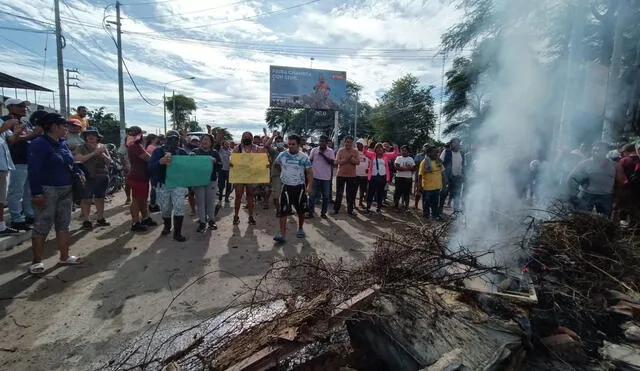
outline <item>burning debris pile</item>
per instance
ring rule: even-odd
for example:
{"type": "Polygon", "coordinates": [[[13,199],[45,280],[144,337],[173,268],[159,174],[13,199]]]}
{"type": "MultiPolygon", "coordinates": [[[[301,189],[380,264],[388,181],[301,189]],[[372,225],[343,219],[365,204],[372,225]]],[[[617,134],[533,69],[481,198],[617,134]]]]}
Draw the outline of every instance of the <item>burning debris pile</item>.
{"type": "Polygon", "coordinates": [[[565,212],[554,220],[541,223],[538,236],[534,244],[530,262],[524,269],[531,272],[540,303],[531,310],[531,319],[534,333],[541,338],[541,343],[565,362],[585,363],[601,357],[608,358],[601,348],[605,341],[616,343],[626,341],[624,330],[640,319],[640,298],[638,286],[640,282],[640,237],[635,235],[636,231],[619,229],[614,222],[594,214],[579,212],[565,212]]]}

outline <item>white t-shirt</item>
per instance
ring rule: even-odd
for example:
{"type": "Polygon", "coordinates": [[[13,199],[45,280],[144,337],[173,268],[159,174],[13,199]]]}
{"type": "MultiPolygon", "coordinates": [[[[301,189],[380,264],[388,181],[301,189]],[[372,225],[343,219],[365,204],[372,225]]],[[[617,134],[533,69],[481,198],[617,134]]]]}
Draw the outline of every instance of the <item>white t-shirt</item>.
{"type": "MultiPolygon", "coordinates": [[[[406,157],[398,156],[395,160],[395,165],[404,167],[407,166],[415,166],[415,162],[414,162],[413,158],[412,158],[408,156],[406,157]]],[[[396,177],[405,178],[412,178],[412,170],[407,170],[405,171],[397,171],[396,173],[396,177]]]]}
{"type": "Polygon", "coordinates": [[[386,176],[386,171],[384,158],[376,158],[373,163],[372,170],[372,176],[380,175],[382,176],[386,176]]]}
{"type": "Polygon", "coordinates": [[[361,153],[360,156],[360,161],[359,165],[356,166],[356,176],[361,177],[366,177],[370,162],[370,159],[361,153]]]}

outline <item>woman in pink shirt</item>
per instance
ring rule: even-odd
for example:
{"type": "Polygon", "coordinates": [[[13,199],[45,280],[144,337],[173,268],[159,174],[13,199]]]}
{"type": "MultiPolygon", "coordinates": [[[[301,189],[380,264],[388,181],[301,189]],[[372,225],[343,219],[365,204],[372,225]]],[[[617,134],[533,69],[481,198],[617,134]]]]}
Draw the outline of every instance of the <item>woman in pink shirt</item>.
{"type": "Polygon", "coordinates": [[[370,209],[373,202],[375,199],[377,206],[376,213],[380,213],[384,198],[386,183],[391,180],[391,172],[389,168],[389,163],[393,161],[399,154],[398,146],[394,144],[394,152],[385,152],[382,143],[377,143],[372,151],[366,147],[363,154],[370,159],[369,169],[368,173],[369,185],[367,195],[367,202],[366,215],[371,213],[370,209]]]}

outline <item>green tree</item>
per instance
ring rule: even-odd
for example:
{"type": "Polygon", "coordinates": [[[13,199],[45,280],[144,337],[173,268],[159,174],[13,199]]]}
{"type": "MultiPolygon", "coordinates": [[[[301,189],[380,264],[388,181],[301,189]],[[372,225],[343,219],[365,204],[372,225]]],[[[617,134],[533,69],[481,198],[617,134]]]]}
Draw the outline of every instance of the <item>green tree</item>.
{"type": "Polygon", "coordinates": [[[120,122],[115,117],[114,113],[105,113],[105,107],[101,107],[97,109],[88,111],[87,115],[89,122],[89,126],[93,126],[97,128],[100,133],[104,136],[103,141],[105,143],[111,143],[119,147],[120,139],[120,122]]]}
{"type": "Polygon", "coordinates": [[[373,129],[371,125],[370,117],[372,109],[371,104],[358,98],[359,94],[362,89],[360,85],[348,81],[347,84],[346,95],[342,102],[339,111],[339,115],[340,136],[352,135],[354,134],[356,105],[358,110],[357,135],[359,137],[368,137],[373,135],[373,129]]]}
{"type": "Polygon", "coordinates": [[[269,129],[279,129],[283,134],[292,133],[299,134],[304,137],[312,135],[322,135],[320,134],[330,135],[333,130],[334,123],[333,111],[327,111],[308,109],[286,109],[270,107],[265,111],[265,121],[269,129]]]}
{"type": "Polygon", "coordinates": [[[205,130],[200,126],[200,125],[198,121],[191,120],[187,122],[187,132],[201,132],[205,130]]]}
{"type": "Polygon", "coordinates": [[[193,111],[197,109],[197,106],[194,99],[180,94],[175,95],[167,97],[165,104],[167,112],[169,112],[171,116],[172,126],[174,130],[180,130],[184,128],[184,124],[187,120],[188,117],[193,111]],[[175,110],[175,116],[173,115],[175,110]]]}
{"type": "Polygon", "coordinates": [[[418,78],[409,73],[393,82],[391,89],[384,94],[373,109],[370,116],[375,139],[379,141],[389,141],[399,144],[406,144],[416,146],[420,146],[428,141],[430,134],[434,129],[436,120],[434,109],[434,100],[432,93],[433,85],[427,88],[421,87],[418,78]]]}

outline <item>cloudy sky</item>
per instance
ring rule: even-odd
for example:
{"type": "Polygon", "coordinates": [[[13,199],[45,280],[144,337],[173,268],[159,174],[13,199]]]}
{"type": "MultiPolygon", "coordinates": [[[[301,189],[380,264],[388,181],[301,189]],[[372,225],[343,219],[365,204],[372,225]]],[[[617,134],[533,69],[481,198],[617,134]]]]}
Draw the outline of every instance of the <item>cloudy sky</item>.
{"type": "MultiPolygon", "coordinates": [[[[409,72],[418,76],[424,85],[437,85],[439,95],[442,76],[442,57],[437,55],[440,35],[460,18],[460,13],[446,0],[264,0],[260,1],[214,0],[206,2],[193,0],[124,0],[122,4],[123,56],[135,83],[152,105],[142,99],[125,73],[126,124],[141,126],[152,133],[163,128],[162,94],[165,83],[191,76],[197,79],[177,81],[167,86],[168,95],[173,90],[194,98],[199,107],[196,113],[198,121],[226,127],[235,135],[244,130],[260,131],[264,126],[264,113],[269,103],[269,65],[304,67],[347,71],[347,78],[363,86],[362,99],[373,104],[395,79],[409,72]]],[[[86,105],[91,109],[103,106],[110,112],[118,113],[117,60],[115,46],[102,21],[115,21],[115,4],[108,0],[60,0],[62,26],[67,45],[64,51],[65,68],[78,68],[81,89],[71,88],[71,106],[86,105]]],[[[57,90],[55,37],[46,31],[54,28],[53,0],[31,0],[26,2],[0,4],[0,48],[0,71],[57,90]]],[[[53,96],[49,93],[37,96],[38,104],[53,106],[53,96]]],[[[13,91],[5,91],[5,95],[13,95],[13,91]]]]}

